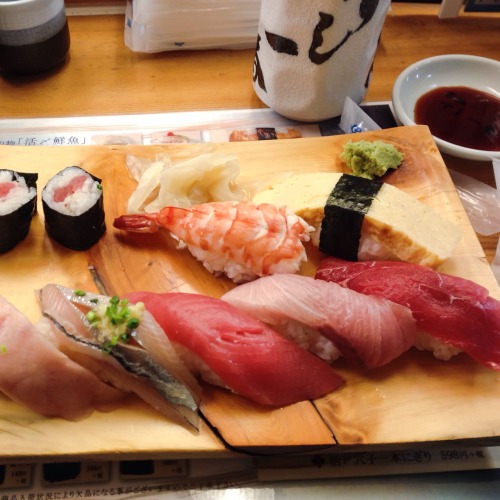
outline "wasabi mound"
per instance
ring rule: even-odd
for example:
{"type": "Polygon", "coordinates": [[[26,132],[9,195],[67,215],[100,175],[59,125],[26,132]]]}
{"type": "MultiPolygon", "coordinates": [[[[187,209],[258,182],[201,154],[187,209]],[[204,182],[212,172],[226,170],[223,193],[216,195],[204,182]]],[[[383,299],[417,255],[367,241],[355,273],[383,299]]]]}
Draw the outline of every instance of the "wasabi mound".
{"type": "Polygon", "coordinates": [[[404,154],[402,153],[392,145],[378,140],[371,142],[362,140],[355,142],[350,141],[345,144],[341,157],[352,170],[354,175],[370,179],[384,175],[390,169],[396,169],[401,163],[404,158],[404,154]]]}

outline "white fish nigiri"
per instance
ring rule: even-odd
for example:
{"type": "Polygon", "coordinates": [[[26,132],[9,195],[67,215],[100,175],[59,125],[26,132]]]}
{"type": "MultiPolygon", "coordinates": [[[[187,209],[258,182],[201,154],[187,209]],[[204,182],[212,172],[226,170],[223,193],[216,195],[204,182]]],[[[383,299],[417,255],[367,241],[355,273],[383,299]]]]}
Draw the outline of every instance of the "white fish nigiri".
{"type": "Polygon", "coordinates": [[[125,394],[99,380],[95,375],[70,359],[50,343],[27,318],[24,314],[4,298],[0,296],[0,339],[1,351],[0,390],[11,399],[43,415],[71,420],[79,420],[91,414],[94,410],[109,411],[115,408],[124,400],[125,394]]]}

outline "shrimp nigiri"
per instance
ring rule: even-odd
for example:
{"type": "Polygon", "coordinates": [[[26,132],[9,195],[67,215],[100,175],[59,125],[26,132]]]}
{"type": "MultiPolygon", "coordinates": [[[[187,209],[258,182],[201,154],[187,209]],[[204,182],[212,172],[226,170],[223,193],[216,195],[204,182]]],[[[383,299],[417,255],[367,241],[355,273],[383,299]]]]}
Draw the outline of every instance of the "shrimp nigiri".
{"type": "Polygon", "coordinates": [[[179,241],[179,248],[187,247],[191,254],[201,262],[208,271],[217,274],[224,273],[236,283],[250,281],[258,277],[281,273],[297,273],[302,262],[308,259],[302,242],[309,241],[313,228],[287,208],[264,203],[258,205],[248,202],[240,202],[228,201],[199,204],[186,208],[168,206],[155,213],[147,213],[123,215],[115,219],[114,224],[116,228],[128,231],[153,233],[162,228],[168,230],[174,238],[179,241]]]}

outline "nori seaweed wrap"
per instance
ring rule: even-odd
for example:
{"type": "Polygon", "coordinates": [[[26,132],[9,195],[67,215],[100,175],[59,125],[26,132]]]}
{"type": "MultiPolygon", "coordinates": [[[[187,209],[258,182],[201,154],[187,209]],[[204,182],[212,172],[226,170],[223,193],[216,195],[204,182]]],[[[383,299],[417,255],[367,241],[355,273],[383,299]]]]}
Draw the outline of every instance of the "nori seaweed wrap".
{"type": "Polygon", "coordinates": [[[358,252],[361,235],[361,231],[363,220],[377,194],[382,186],[382,182],[372,180],[347,174],[343,174],[331,192],[324,208],[324,217],[322,221],[319,246],[320,251],[346,260],[357,261],[358,252]]]}
{"type": "Polygon", "coordinates": [[[36,212],[37,200],[37,186],[38,174],[34,173],[22,173],[11,170],[4,169],[0,169],[0,253],[4,253],[12,249],[19,243],[27,237],[33,216],[36,212]]]}
{"type": "Polygon", "coordinates": [[[49,180],[42,192],[42,202],[45,218],[45,228],[49,236],[61,245],[74,250],[86,250],[96,243],[104,233],[106,229],[101,180],[77,166],[72,166],[64,169],[49,180]]]}

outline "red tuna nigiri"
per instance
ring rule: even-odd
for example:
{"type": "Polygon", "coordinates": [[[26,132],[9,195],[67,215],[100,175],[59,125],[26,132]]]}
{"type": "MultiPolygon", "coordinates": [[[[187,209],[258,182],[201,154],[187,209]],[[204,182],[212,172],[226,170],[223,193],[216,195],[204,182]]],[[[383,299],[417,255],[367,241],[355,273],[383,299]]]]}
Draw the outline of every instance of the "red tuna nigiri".
{"type": "Polygon", "coordinates": [[[233,306],[218,299],[197,294],[183,293],[168,293],[134,292],[127,295],[131,302],[141,301],[162,327],[174,345],[180,346],[180,352],[187,365],[209,382],[221,385],[260,404],[281,406],[320,397],[337,389],[343,382],[342,378],[329,366],[253,317],[241,312],[233,306]]]}
{"type": "Polygon", "coordinates": [[[317,279],[335,282],[344,287],[369,295],[380,296],[410,308],[418,326],[425,332],[444,344],[459,348],[481,364],[496,370],[500,369],[500,301],[490,297],[487,289],[467,279],[440,273],[424,266],[402,262],[382,261],[349,262],[333,257],[328,257],[321,261],[316,274],[317,279]]]}

